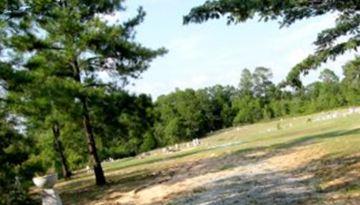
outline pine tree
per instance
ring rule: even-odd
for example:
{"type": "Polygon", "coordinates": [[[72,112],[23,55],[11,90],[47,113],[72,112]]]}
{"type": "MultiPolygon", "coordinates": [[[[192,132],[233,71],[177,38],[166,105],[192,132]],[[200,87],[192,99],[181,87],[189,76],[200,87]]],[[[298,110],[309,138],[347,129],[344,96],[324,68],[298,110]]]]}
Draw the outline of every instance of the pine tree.
{"type": "Polygon", "coordinates": [[[136,78],[149,67],[149,64],[153,58],[164,53],[164,49],[152,50],[144,47],[134,41],[134,28],[142,22],[145,15],[144,11],[140,8],[137,15],[128,21],[111,23],[104,21],[103,16],[124,10],[122,0],[99,0],[95,1],[74,0],[70,1],[62,0],[57,1],[29,0],[20,2],[20,6],[9,7],[7,11],[3,13],[3,17],[9,22],[7,29],[7,38],[2,44],[11,50],[14,55],[13,61],[11,63],[13,69],[19,69],[27,71],[33,76],[43,78],[55,88],[57,84],[59,89],[52,89],[51,92],[63,93],[65,87],[67,91],[66,96],[74,98],[73,102],[81,104],[81,115],[91,161],[93,165],[97,185],[102,185],[106,183],[100,160],[97,152],[89,103],[91,98],[106,92],[106,88],[115,84],[127,85],[129,78],[136,78]],[[103,81],[100,77],[101,72],[108,73],[114,81],[108,83],[103,81]]]}

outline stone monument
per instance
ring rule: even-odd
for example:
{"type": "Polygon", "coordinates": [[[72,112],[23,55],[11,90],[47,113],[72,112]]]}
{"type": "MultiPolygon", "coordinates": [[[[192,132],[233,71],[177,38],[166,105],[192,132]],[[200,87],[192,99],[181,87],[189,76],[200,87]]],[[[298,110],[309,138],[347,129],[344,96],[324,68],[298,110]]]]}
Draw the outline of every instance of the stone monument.
{"type": "Polygon", "coordinates": [[[33,178],[33,182],[37,187],[42,189],[42,194],[41,192],[42,200],[42,205],[62,205],[62,202],[58,194],[53,187],[56,183],[58,178],[57,174],[51,174],[53,175],[49,175],[38,177],[33,178]]]}

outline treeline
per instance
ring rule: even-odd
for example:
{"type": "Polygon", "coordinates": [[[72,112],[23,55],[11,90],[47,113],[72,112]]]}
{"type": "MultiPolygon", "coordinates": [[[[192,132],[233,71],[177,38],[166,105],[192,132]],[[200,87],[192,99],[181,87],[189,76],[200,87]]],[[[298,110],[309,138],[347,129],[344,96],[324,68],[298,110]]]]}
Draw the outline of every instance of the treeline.
{"type": "Polygon", "coordinates": [[[160,96],[155,103],[154,107],[156,117],[154,135],[158,146],[163,146],[203,136],[207,133],[212,131],[237,125],[248,124],[280,117],[312,113],[344,106],[360,105],[360,84],[359,79],[353,76],[359,76],[360,70],[360,61],[358,57],[356,61],[349,62],[344,68],[344,77],[341,81],[332,70],[326,69],[321,72],[319,80],[311,84],[296,90],[284,88],[280,85],[277,85],[272,82],[272,73],[270,69],[262,67],[256,68],[252,74],[248,69],[243,69],[238,87],[217,85],[212,87],[196,90],[191,89],[181,90],[177,90],[171,94],[160,96]]]}

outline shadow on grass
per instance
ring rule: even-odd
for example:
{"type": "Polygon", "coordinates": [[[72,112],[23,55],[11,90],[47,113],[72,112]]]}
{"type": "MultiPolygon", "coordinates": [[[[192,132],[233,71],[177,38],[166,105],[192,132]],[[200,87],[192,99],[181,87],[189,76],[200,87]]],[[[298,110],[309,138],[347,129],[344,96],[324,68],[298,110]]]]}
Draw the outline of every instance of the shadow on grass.
{"type": "Polygon", "coordinates": [[[300,145],[306,145],[312,143],[313,143],[318,140],[329,139],[333,138],[342,137],[350,135],[360,134],[360,128],[356,128],[358,129],[346,130],[342,130],[330,132],[325,133],[317,135],[311,135],[296,139],[288,143],[285,143],[274,145],[275,150],[276,149],[280,149],[289,148],[300,145]]]}
{"type": "Polygon", "coordinates": [[[295,173],[310,173],[314,175],[314,177],[318,179],[317,190],[318,192],[323,193],[339,192],[347,193],[356,192],[360,193],[360,152],[357,155],[337,157],[330,155],[317,160],[314,160],[302,167],[296,170],[295,173]]]}
{"type": "Polygon", "coordinates": [[[149,159],[140,160],[137,162],[132,163],[127,165],[122,165],[114,166],[110,168],[107,168],[106,171],[110,171],[124,169],[133,167],[138,166],[149,164],[157,162],[164,162],[172,160],[189,156],[197,154],[207,150],[200,149],[196,149],[196,150],[187,151],[183,153],[177,153],[173,155],[170,156],[158,157],[153,158],[149,159]]]}
{"type": "Polygon", "coordinates": [[[63,200],[64,204],[88,204],[89,202],[98,200],[102,199],[105,195],[109,195],[115,192],[128,192],[132,190],[153,179],[153,175],[151,175],[147,170],[141,170],[125,174],[106,177],[108,182],[105,186],[99,187],[94,184],[93,179],[88,179],[80,183],[69,184],[62,188],[62,189],[67,191],[62,191],[60,195],[63,200]]]}
{"type": "Polygon", "coordinates": [[[360,134],[360,128],[356,128],[358,129],[345,130],[341,130],[330,132],[325,133],[317,135],[309,135],[292,140],[288,142],[275,144],[274,145],[266,146],[255,147],[244,149],[239,150],[234,153],[234,154],[239,155],[244,157],[241,158],[244,160],[249,159],[247,160],[256,159],[257,161],[261,160],[266,159],[279,154],[283,154],[285,152],[290,152],[292,148],[298,148],[298,147],[317,143],[323,140],[342,137],[347,137],[345,136],[360,134]],[[266,154],[261,156],[249,157],[244,156],[246,154],[250,154],[255,152],[265,152],[266,154]]]}

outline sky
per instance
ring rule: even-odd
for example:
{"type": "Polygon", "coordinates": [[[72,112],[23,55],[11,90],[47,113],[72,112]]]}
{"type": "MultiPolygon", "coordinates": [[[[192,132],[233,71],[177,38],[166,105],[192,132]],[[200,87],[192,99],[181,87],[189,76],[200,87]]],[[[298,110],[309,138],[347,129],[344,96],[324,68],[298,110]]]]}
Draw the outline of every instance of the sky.
{"type": "MultiPolygon", "coordinates": [[[[213,20],[200,24],[182,25],[182,18],[195,6],[200,5],[206,0],[128,0],[125,5],[127,9],[126,13],[112,16],[111,18],[127,18],[134,15],[137,8],[142,5],[147,14],[143,23],[138,26],[136,40],[145,46],[152,48],[164,47],[168,50],[167,54],[154,60],[149,69],[142,74],[141,78],[133,81],[133,85],[129,85],[127,89],[132,92],[149,94],[155,99],[160,95],[169,93],[178,88],[182,89],[189,88],[197,89],[212,86],[216,84],[237,86],[243,69],[247,68],[252,71],[258,66],[270,67],[273,72],[273,81],[277,83],[284,79],[291,68],[315,50],[313,43],[319,31],[333,26],[336,15],[334,14],[308,19],[298,22],[288,28],[280,28],[277,20],[265,23],[254,19],[241,24],[227,25],[225,19],[213,20]]],[[[327,63],[321,68],[328,67],[334,70],[338,76],[342,75],[341,66],[353,55],[349,54],[339,58],[334,62],[327,63]]],[[[312,72],[302,79],[306,84],[317,80],[320,68],[317,72],[312,72]]]]}

